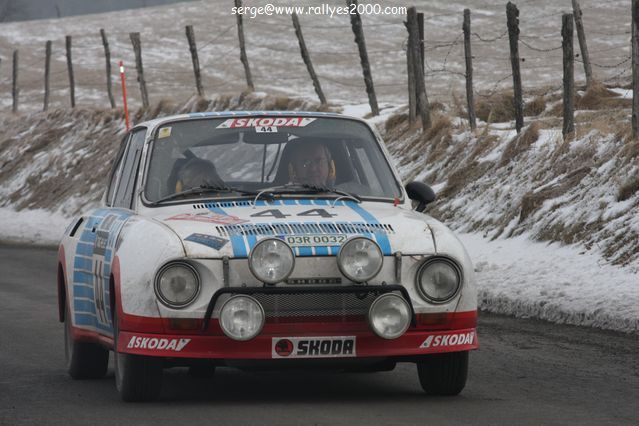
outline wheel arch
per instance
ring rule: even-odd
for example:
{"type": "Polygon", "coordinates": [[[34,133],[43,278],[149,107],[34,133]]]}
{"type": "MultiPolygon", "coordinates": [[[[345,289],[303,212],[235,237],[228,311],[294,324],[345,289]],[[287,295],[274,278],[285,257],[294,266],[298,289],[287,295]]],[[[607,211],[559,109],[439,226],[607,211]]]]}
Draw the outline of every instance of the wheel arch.
{"type": "Polygon", "coordinates": [[[66,314],[67,293],[66,286],[66,269],[64,248],[61,244],[58,251],[57,285],[58,307],[58,316],[59,322],[64,322],[66,314]]]}

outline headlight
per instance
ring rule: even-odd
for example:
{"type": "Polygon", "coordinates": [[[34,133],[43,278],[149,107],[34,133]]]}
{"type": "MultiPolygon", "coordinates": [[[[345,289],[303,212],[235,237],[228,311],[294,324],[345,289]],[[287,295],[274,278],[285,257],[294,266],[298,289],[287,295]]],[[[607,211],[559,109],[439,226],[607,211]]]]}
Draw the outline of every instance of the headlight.
{"type": "Polygon", "coordinates": [[[379,272],[382,266],[383,258],[381,250],[377,244],[368,238],[360,237],[356,237],[346,242],[340,249],[338,256],[338,265],[341,272],[350,280],[359,283],[368,281],[376,276],[379,272]]]}
{"type": "Polygon", "coordinates": [[[417,273],[417,288],[421,296],[426,300],[433,303],[444,303],[452,299],[458,292],[461,286],[462,276],[460,268],[451,260],[447,258],[437,257],[426,260],[417,273]]]}
{"type": "Polygon", "coordinates": [[[244,341],[251,339],[258,335],[262,329],[265,319],[264,311],[259,302],[252,297],[243,295],[236,295],[227,300],[221,308],[219,317],[220,325],[225,335],[235,340],[244,341]]]}
{"type": "Polygon", "coordinates": [[[372,304],[369,311],[369,324],[376,335],[385,339],[394,339],[403,335],[410,325],[411,317],[411,310],[407,302],[401,297],[395,294],[388,293],[377,298],[372,304]]]}
{"type": "Polygon", "coordinates": [[[200,290],[200,279],[194,267],[184,262],[172,262],[163,266],[157,273],[155,284],[155,292],[160,301],[166,305],[173,308],[181,308],[186,306],[195,300],[200,290]]]}
{"type": "Polygon", "coordinates": [[[268,238],[261,241],[255,245],[250,254],[249,259],[249,265],[250,269],[256,278],[266,283],[273,284],[283,281],[289,276],[293,269],[295,260],[292,250],[286,243],[281,240],[273,238],[268,238]]]}

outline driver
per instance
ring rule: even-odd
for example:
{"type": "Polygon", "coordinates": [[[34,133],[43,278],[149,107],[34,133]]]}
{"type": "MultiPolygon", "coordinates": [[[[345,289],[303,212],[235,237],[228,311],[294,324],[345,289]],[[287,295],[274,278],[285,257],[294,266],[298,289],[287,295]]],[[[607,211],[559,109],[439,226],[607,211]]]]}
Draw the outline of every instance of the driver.
{"type": "Polygon", "coordinates": [[[289,178],[292,183],[306,184],[323,187],[332,187],[335,182],[335,165],[332,159],[330,152],[326,146],[320,143],[313,142],[311,143],[299,143],[294,145],[289,166],[289,178]]]}
{"type": "Polygon", "coordinates": [[[199,187],[203,185],[207,186],[224,187],[224,182],[220,177],[217,172],[214,165],[211,161],[197,158],[191,158],[184,164],[180,168],[177,175],[177,180],[175,188],[176,193],[186,190],[199,187]]]}

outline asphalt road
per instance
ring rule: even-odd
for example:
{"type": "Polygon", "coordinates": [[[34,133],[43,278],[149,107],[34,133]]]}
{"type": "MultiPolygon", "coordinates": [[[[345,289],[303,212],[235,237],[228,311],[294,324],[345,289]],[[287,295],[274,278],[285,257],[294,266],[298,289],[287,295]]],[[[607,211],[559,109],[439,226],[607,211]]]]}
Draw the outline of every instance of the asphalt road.
{"type": "Polygon", "coordinates": [[[182,369],[167,370],[161,400],[153,403],[131,404],[121,402],[115,388],[112,367],[106,379],[94,381],[74,381],[66,373],[64,365],[63,328],[57,321],[55,280],[56,251],[23,247],[0,246],[0,424],[378,424],[636,424],[639,405],[639,336],[481,314],[479,330],[481,349],[472,353],[468,385],[459,397],[426,397],[421,393],[414,365],[400,365],[392,372],[365,374],[348,374],[308,372],[246,373],[231,369],[218,369],[214,379],[193,379],[182,369]]]}

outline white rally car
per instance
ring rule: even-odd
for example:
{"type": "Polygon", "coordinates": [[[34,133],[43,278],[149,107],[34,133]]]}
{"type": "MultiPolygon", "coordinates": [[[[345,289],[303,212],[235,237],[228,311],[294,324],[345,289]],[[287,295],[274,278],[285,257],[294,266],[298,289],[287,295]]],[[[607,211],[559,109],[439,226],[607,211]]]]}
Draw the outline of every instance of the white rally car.
{"type": "Polygon", "coordinates": [[[163,368],[181,366],[212,372],[215,366],[275,368],[290,366],[376,371],[392,369],[398,361],[416,363],[419,380],[426,394],[456,395],[465,387],[469,351],[478,348],[475,275],[467,252],[449,229],[421,211],[436,197],[429,187],[416,181],[403,187],[378,134],[363,120],[327,113],[275,112],[221,112],[175,116],[139,124],[128,133],[115,160],[101,208],[88,212],[71,222],[59,246],[58,286],[59,318],[64,323],[67,366],[71,377],[80,379],[104,377],[110,350],[114,353],[116,385],[124,401],[147,400],[159,397],[163,368]]]}

